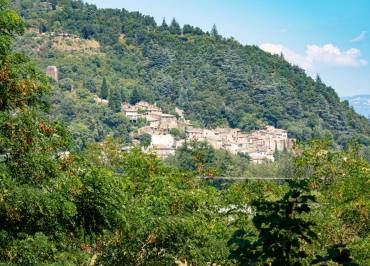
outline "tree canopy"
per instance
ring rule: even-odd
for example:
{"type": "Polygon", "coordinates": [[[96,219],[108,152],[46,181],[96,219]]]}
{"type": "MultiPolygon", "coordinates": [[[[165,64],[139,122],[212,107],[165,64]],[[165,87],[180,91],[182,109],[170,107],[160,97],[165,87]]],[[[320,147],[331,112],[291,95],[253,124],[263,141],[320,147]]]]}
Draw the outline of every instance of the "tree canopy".
{"type": "MultiPolygon", "coordinates": [[[[171,162],[164,162],[152,153],[144,153],[140,147],[124,150],[125,139],[134,126],[124,117],[107,106],[96,103],[91,91],[84,87],[85,79],[78,80],[73,75],[81,70],[79,63],[70,69],[61,64],[61,78],[73,77],[72,82],[78,85],[76,91],[61,91],[58,82],[50,81],[25,54],[13,51],[12,41],[24,32],[25,24],[4,0],[0,0],[0,36],[2,48],[0,54],[0,263],[6,265],[176,265],[179,261],[195,265],[302,265],[332,263],[343,265],[369,265],[369,162],[362,157],[358,145],[350,142],[344,149],[329,141],[316,141],[300,144],[288,158],[286,167],[277,170],[292,182],[265,181],[227,182],[219,185],[215,180],[198,180],[197,174],[229,173],[239,171],[235,166],[249,166],[246,158],[216,151],[204,143],[196,143],[179,149],[171,162]],[[70,123],[69,130],[49,111],[57,113],[70,123]],[[80,149],[74,149],[73,140],[82,140],[80,149]],[[86,138],[72,138],[74,134],[91,136],[86,138]]],[[[116,36],[134,53],[141,53],[133,43],[144,41],[148,27],[156,27],[152,18],[117,10],[99,11],[92,5],[70,0],[44,2],[26,1],[14,1],[26,18],[40,18],[52,11],[51,22],[64,15],[84,16],[85,9],[113,18],[123,14],[131,17],[119,31],[124,31],[129,36],[135,27],[135,37],[116,36]],[[139,27],[146,24],[146,31],[139,27]]],[[[135,67],[124,80],[110,80],[112,86],[122,84],[121,93],[129,95],[136,89],[141,92],[140,97],[149,97],[144,83],[134,79],[135,75],[149,83],[147,72],[139,73],[135,67]]],[[[176,101],[174,90],[180,88],[177,80],[161,74],[158,78],[158,90],[166,91],[165,97],[176,101]]],[[[95,54],[92,61],[84,60],[91,68],[99,69],[111,60],[95,54]]],[[[160,64],[169,64],[175,55],[167,50],[161,50],[160,64]]],[[[193,85],[184,81],[188,86],[181,90],[181,98],[189,100],[196,91],[189,91],[193,85]]],[[[59,26],[70,27],[72,23],[66,16],[59,26]]],[[[269,170],[270,164],[256,166],[264,172],[269,170]]],[[[199,75],[208,75],[203,66],[199,68],[199,75]]],[[[216,42],[215,38],[205,35],[207,42],[216,42]]],[[[277,111],[269,114],[273,120],[278,118],[277,111]]],[[[95,32],[100,39],[105,35],[99,30],[95,32]]],[[[98,84],[102,83],[91,74],[90,78],[98,84]]],[[[315,89],[323,89],[324,84],[315,84],[315,89]]],[[[119,61],[113,65],[122,72],[119,61]]],[[[211,114],[217,116],[218,112],[211,107],[211,114]]],[[[236,70],[233,82],[240,78],[236,70]]],[[[316,116],[312,123],[322,123],[316,116]]],[[[217,101],[217,93],[209,96],[217,101]]],[[[141,139],[148,144],[148,135],[141,139]]],[[[195,101],[201,109],[203,102],[195,101]]],[[[185,36],[175,36],[176,41],[185,36]]],[[[120,24],[109,22],[112,27],[120,24]]],[[[162,33],[170,39],[170,33],[162,33]]],[[[215,57],[209,60],[223,60],[215,57]]],[[[100,41],[110,43],[110,39],[100,41]]],[[[221,116],[223,123],[228,122],[221,116]]]]}

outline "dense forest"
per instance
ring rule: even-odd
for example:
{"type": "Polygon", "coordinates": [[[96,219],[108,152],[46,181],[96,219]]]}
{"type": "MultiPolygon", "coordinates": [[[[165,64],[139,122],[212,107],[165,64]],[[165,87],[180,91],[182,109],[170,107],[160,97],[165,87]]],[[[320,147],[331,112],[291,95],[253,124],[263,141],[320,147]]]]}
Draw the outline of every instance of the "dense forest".
{"type": "Polygon", "coordinates": [[[68,124],[78,139],[101,139],[108,134],[120,134],[127,137],[123,128],[129,129],[127,122],[117,113],[117,104],[112,104],[112,112],[96,106],[93,101],[93,94],[100,94],[101,87],[108,87],[105,98],[127,102],[133,97],[156,103],[168,112],[173,112],[176,106],[184,110],[186,117],[196,125],[207,127],[227,126],[240,128],[245,131],[257,129],[267,124],[288,130],[290,136],[302,141],[314,138],[324,138],[333,139],[336,143],[344,145],[353,140],[365,145],[370,143],[370,125],[367,119],[355,113],[346,101],[341,102],[334,90],[323,83],[318,76],[315,80],[306,75],[304,70],[290,64],[281,56],[271,55],[254,46],[242,45],[233,38],[225,38],[219,35],[215,25],[208,33],[190,25],[180,26],[176,20],[158,25],[152,17],[121,9],[97,9],[95,5],[85,4],[81,1],[61,0],[42,2],[31,0],[13,1],[13,5],[25,20],[30,31],[16,42],[16,49],[25,52],[36,60],[41,68],[45,68],[49,65],[58,66],[60,73],[60,81],[55,86],[52,115],[68,124]],[[83,44],[68,38],[57,44],[51,33],[66,33],[75,35],[85,40],[83,44]],[[87,50],[77,48],[84,46],[92,48],[87,50]],[[74,93],[69,93],[73,87],[74,93]]]}
{"type": "MultiPolygon", "coordinates": [[[[38,1],[17,1],[19,13],[27,18],[26,23],[6,0],[0,0],[0,265],[187,265],[295,265],[338,265],[357,266],[370,264],[369,178],[370,164],[359,154],[359,145],[352,143],[340,148],[328,140],[300,143],[291,154],[276,154],[284,164],[277,164],[276,169],[286,180],[230,182],[221,187],[214,179],[196,179],[198,169],[218,167],[217,171],[240,171],[229,166],[247,167],[243,158],[216,151],[203,142],[191,147],[183,146],[166,164],[151,153],[143,153],[139,147],[123,153],[118,147],[125,133],[133,126],[110,106],[89,108],[93,106],[92,86],[96,81],[103,92],[123,88],[119,95],[123,97],[153,97],[153,101],[161,101],[171,109],[171,91],[162,94],[157,91],[149,73],[154,77],[164,69],[157,66],[150,70],[149,61],[140,45],[152,31],[158,31],[164,43],[158,49],[171,44],[180,46],[189,41],[180,31],[190,30],[195,42],[202,41],[216,45],[230,45],[230,53],[252,49],[264,55],[266,60],[286,61],[263,53],[257,48],[243,47],[231,40],[224,40],[215,32],[208,34],[189,26],[181,28],[173,24],[165,29],[156,26],[151,18],[119,10],[100,10],[76,1],[51,1],[46,10],[33,5],[38,1]],[[26,26],[37,22],[43,32],[59,20],[59,26],[75,27],[64,14],[71,14],[74,22],[86,17],[104,16],[121,17],[125,24],[112,23],[100,32],[97,27],[105,27],[106,21],[96,21],[80,33],[88,37],[93,36],[103,44],[99,53],[92,56],[103,60],[94,69],[83,66],[92,62],[81,53],[74,53],[67,61],[68,53],[46,52],[46,62],[42,63],[41,51],[28,50],[27,55],[19,52],[19,47],[33,44],[18,42],[26,30],[26,26]],[[132,53],[127,53],[125,46],[117,60],[127,67],[121,74],[113,70],[113,60],[120,52],[113,53],[115,40],[106,36],[115,36],[112,27],[118,27],[121,35],[123,30],[132,53]],[[85,139],[82,149],[74,149],[76,143],[77,122],[81,127],[95,125],[102,131],[118,133],[96,135],[99,139],[85,139]],[[49,64],[53,60],[60,63],[62,80],[57,83],[51,82],[36,64],[49,64]],[[56,110],[64,110],[59,118],[53,114],[56,110]],[[80,79],[85,75],[90,78],[89,82],[80,79]],[[72,126],[65,128],[66,118],[72,126]],[[147,90],[153,94],[140,94],[147,90]],[[113,75],[103,75],[104,71],[113,75]]],[[[350,114],[354,122],[363,120],[341,102],[334,100],[335,106],[345,112],[338,121],[347,121],[350,114]]],[[[225,112],[217,120],[207,121],[207,116],[193,117],[208,127],[222,122],[233,123],[225,112]]],[[[325,87],[328,93],[325,97],[336,99],[334,92],[325,87]]],[[[262,122],[273,122],[257,112],[262,122]]],[[[325,120],[318,115],[318,124],[324,126],[325,120]]],[[[225,92],[225,98],[238,93],[230,89],[231,94],[225,92]]],[[[308,81],[301,71],[285,63],[288,69],[296,69],[308,81]]],[[[168,71],[176,69],[169,60],[168,71]]],[[[358,126],[345,124],[350,131],[358,126]]],[[[184,107],[189,117],[196,115],[184,107]]],[[[197,103],[189,96],[188,105],[197,103]]],[[[331,128],[328,132],[340,132],[331,128]]],[[[263,165],[265,172],[270,166],[263,165]]],[[[218,89],[212,88],[217,96],[218,89]]]]}

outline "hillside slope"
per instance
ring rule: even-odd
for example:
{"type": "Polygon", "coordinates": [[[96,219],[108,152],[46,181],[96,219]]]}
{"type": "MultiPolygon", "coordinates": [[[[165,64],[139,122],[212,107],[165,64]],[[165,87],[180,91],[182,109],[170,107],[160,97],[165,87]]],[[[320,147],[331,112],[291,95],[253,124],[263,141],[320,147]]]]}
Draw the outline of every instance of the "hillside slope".
{"type": "MultiPolygon", "coordinates": [[[[60,71],[60,81],[55,86],[60,88],[66,84],[72,84],[80,96],[96,92],[100,88],[104,76],[110,85],[111,93],[116,92],[122,101],[129,100],[134,91],[141,99],[153,102],[170,112],[177,106],[185,111],[186,118],[201,126],[210,127],[225,126],[238,127],[246,131],[257,129],[267,124],[288,130],[291,136],[304,141],[316,137],[333,137],[337,143],[344,144],[353,139],[367,145],[370,144],[370,125],[367,119],[357,114],[349,107],[347,102],[341,102],[334,90],[326,85],[318,78],[314,80],[306,75],[303,70],[290,64],[282,57],[269,54],[254,46],[244,46],[233,39],[226,39],[219,35],[215,29],[209,34],[187,24],[182,29],[174,19],[170,25],[164,24],[157,26],[153,18],[136,12],[114,9],[98,9],[93,5],[84,4],[80,1],[64,0],[49,1],[50,5],[36,1],[18,0],[13,2],[27,22],[29,27],[45,33],[46,43],[42,49],[37,49],[39,43],[44,42],[34,38],[36,33],[26,35],[16,45],[17,49],[27,52],[37,59],[41,67],[56,65],[60,71]],[[52,32],[66,32],[77,35],[86,40],[95,40],[100,44],[90,53],[80,49],[56,49],[52,38],[47,36],[52,32]]],[[[68,110],[61,108],[58,113],[68,110]]]]}

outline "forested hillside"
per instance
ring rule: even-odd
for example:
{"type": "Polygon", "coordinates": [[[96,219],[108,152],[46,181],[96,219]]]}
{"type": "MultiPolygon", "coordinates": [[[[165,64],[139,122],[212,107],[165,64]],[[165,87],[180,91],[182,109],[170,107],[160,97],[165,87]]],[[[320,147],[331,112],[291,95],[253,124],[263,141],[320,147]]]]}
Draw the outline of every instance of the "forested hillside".
{"type": "MultiPolygon", "coordinates": [[[[345,265],[349,266],[370,265],[369,181],[370,165],[361,155],[356,144],[338,150],[330,141],[315,141],[297,145],[292,153],[276,154],[282,164],[267,163],[250,167],[246,158],[231,156],[225,151],[216,151],[204,143],[194,147],[184,146],[168,165],[151,153],[143,153],[139,147],[126,151],[120,150],[121,134],[135,126],[115,111],[112,104],[104,107],[93,103],[93,83],[102,83],[102,92],[115,102],[116,97],[144,98],[143,91],[152,92],[145,97],[158,97],[169,109],[173,108],[168,99],[172,90],[162,95],[147,85],[153,81],[146,76],[149,67],[139,42],[124,42],[121,60],[117,59],[109,40],[100,40],[101,46],[75,38],[64,40],[46,44],[52,48],[43,50],[45,38],[37,33],[28,33],[22,43],[19,38],[16,47],[32,47],[41,65],[56,61],[62,72],[62,80],[52,84],[31,58],[13,49],[13,42],[25,33],[25,23],[5,0],[0,0],[0,265],[130,265],[141,266],[214,265],[236,266],[249,265],[294,266],[317,265],[345,265]],[[253,175],[262,170],[264,175],[283,176],[278,180],[258,180],[220,184],[211,178],[199,179],[198,173],[201,169],[222,171],[229,174],[248,171],[253,175]],[[99,142],[82,142],[83,149],[73,149],[75,135],[84,132],[88,135],[96,130],[100,132],[96,137],[99,142]],[[69,131],[56,117],[50,117],[49,112],[60,117],[71,126],[69,131]],[[121,74],[115,67],[114,60],[126,67],[121,74]],[[90,56],[96,59],[96,68],[85,67],[92,63],[90,56]],[[84,53],[73,44],[76,42],[84,45],[84,53]],[[104,137],[104,133],[115,133],[118,137],[104,137]],[[80,80],[86,74],[90,80],[80,80]]],[[[64,7],[50,6],[50,12],[42,8],[39,14],[22,9],[23,15],[35,17],[59,16],[68,10],[76,16],[68,1],[64,7]]],[[[204,34],[193,39],[216,44],[227,43],[214,33],[212,37],[204,34]]],[[[180,36],[163,33],[169,43],[180,43],[180,36]]],[[[73,1],[72,6],[82,14],[81,4],[73,1]]],[[[122,14],[118,11],[104,11],[114,18],[113,13],[122,14]]],[[[131,14],[133,22],[143,17],[131,14]]],[[[65,17],[58,25],[69,22],[65,17]]],[[[245,49],[235,43],[235,49],[245,49]]],[[[203,121],[207,117],[199,117],[199,123],[203,121]]],[[[153,68],[152,75],[160,70],[153,68]]],[[[195,115],[189,109],[188,116],[195,115]]],[[[32,5],[35,1],[24,2],[32,5]]]]}
{"type": "Polygon", "coordinates": [[[98,9],[93,5],[85,4],[81,1],[63,0],[53,0],[47,5],[43,2],[27,0],[18,0],[13,3],[26,21],[29,28],[33,30],[17,41],[15,47],[36,58],[39,65],[44,69],[48,65],[56,65],[60,71],[60,81],[54,85],[58,89],[54,98],[55,110],[51,112],[56,116],[71,124],[76,135],[99,139],[110,132],[120,132],[119,128],[128,129],[127,121],[110,111],[94,107],[92,94],[99,91],[105,77],[113,98],[128,101],[134,92],[141,99],[156,103],[169,112],[177,106],[185,110],[185,116],[196,124],[207,127],[225,126],[238,127],[247,132],[268,124],[289,130],[290,136],[302,140],[306,140],[317,137],[332,137],[337,143],[346,144],[351,138],[367,146],[370,142],[370,128],[368,119],[357,114],[349,107],[347,102],[341,102],[334,90],[323,83],[319,77],[315,80],[307,76],[303,70],[288,63],[283,57],[269,54],[255,46],[243,45],[231,38],[227,39],[219,35],[215,26],[210,32],[204,32],[199,28],[188,25],[181,27],[176,20],[158,26],[152,17],[121,9],[98,9]],[[49,36],[50,32],[59,33],[64,32],[79,36],[84,40],[93,41],[94,45],[86,43],[87,47],[67,39],[63,45],[55,45],[55,39],[49,36]],[[74,88],[75,94],[70,93],[70,88],[74,88]],[[106,119],[107,114],[113,119],[106,119]]]}

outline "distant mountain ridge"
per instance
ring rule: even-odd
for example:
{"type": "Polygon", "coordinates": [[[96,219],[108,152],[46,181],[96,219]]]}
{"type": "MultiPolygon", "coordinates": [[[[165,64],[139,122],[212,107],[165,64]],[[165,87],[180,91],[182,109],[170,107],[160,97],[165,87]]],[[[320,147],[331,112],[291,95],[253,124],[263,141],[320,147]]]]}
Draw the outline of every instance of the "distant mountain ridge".
{"type": "MultiPolygon", "coordinates": [[[[42,69],[52,64],[58,67],[60,79],[53,87],[63,95],[55,99],[54,114],[75,125],[74,129],[82,131],[75,135],[88,135],[92,132],[99,132],[100,136],[104,130],[101,125],[105,110],[98,119],[91,110],[98,108],[92,104],[93,94],[100,90],[104,77],[110,88],[110,94],[126,102],[134,95],[139,100],[155,103],[168,113],[174,113],[176,106],[184,110],[185,117],[197,126],[210,128],[221,127],[239,128],[244,131],[248,132],[270,125],[287,130],[292,138],[303,140],[322,137],[333,138],[337,143],[344,144],[353,139],[370,146],[370,125],[368,120],[354,112],[346,102],[342,102],[332,87],[326,86],[319,77],[313,79],[307,76],[304,70],[290,64],[281,56],[268,54],[255,46],[243,45],[232,38],[225,38],[219,35],[215,26],[209,33],[187,24],[181,27],[175,19],[169,25],[165,21],[159,26],[152,17],[121,9],[99,9],[95,5],[85,4],[81,1],[63,0],[53,0],[46,8],[42,1],[13,0],[14,4],[27,23],[29,28],[40,32],[29,33],[17,42],[16,48],[35,58],[42,69]],[[57,49],[52,33],[66,33],[87,40],[97,41],[99,45],[98,49],[90,50],[67,49],[70,44],[73,49],[73,40],[66,39],[62,49],[57,49]],[[74,94],[67,94],[67,88],[74,88],[74,94]],[[84,108],[80,108],[79,104],[84,104],[84,108]]],[[[111,121],[112,126],[117,124],[111,121]]]]}
{"type": "Polygon", "coordinates": [[[346,100],[350,103],[348,104],[353,107],[357,113],[358,113],[365,116],[366,117],[370,118],[370,94],[366,95],[358,95],[352,96],[342,97],[341,96],[342,100],[346,100]]]}

